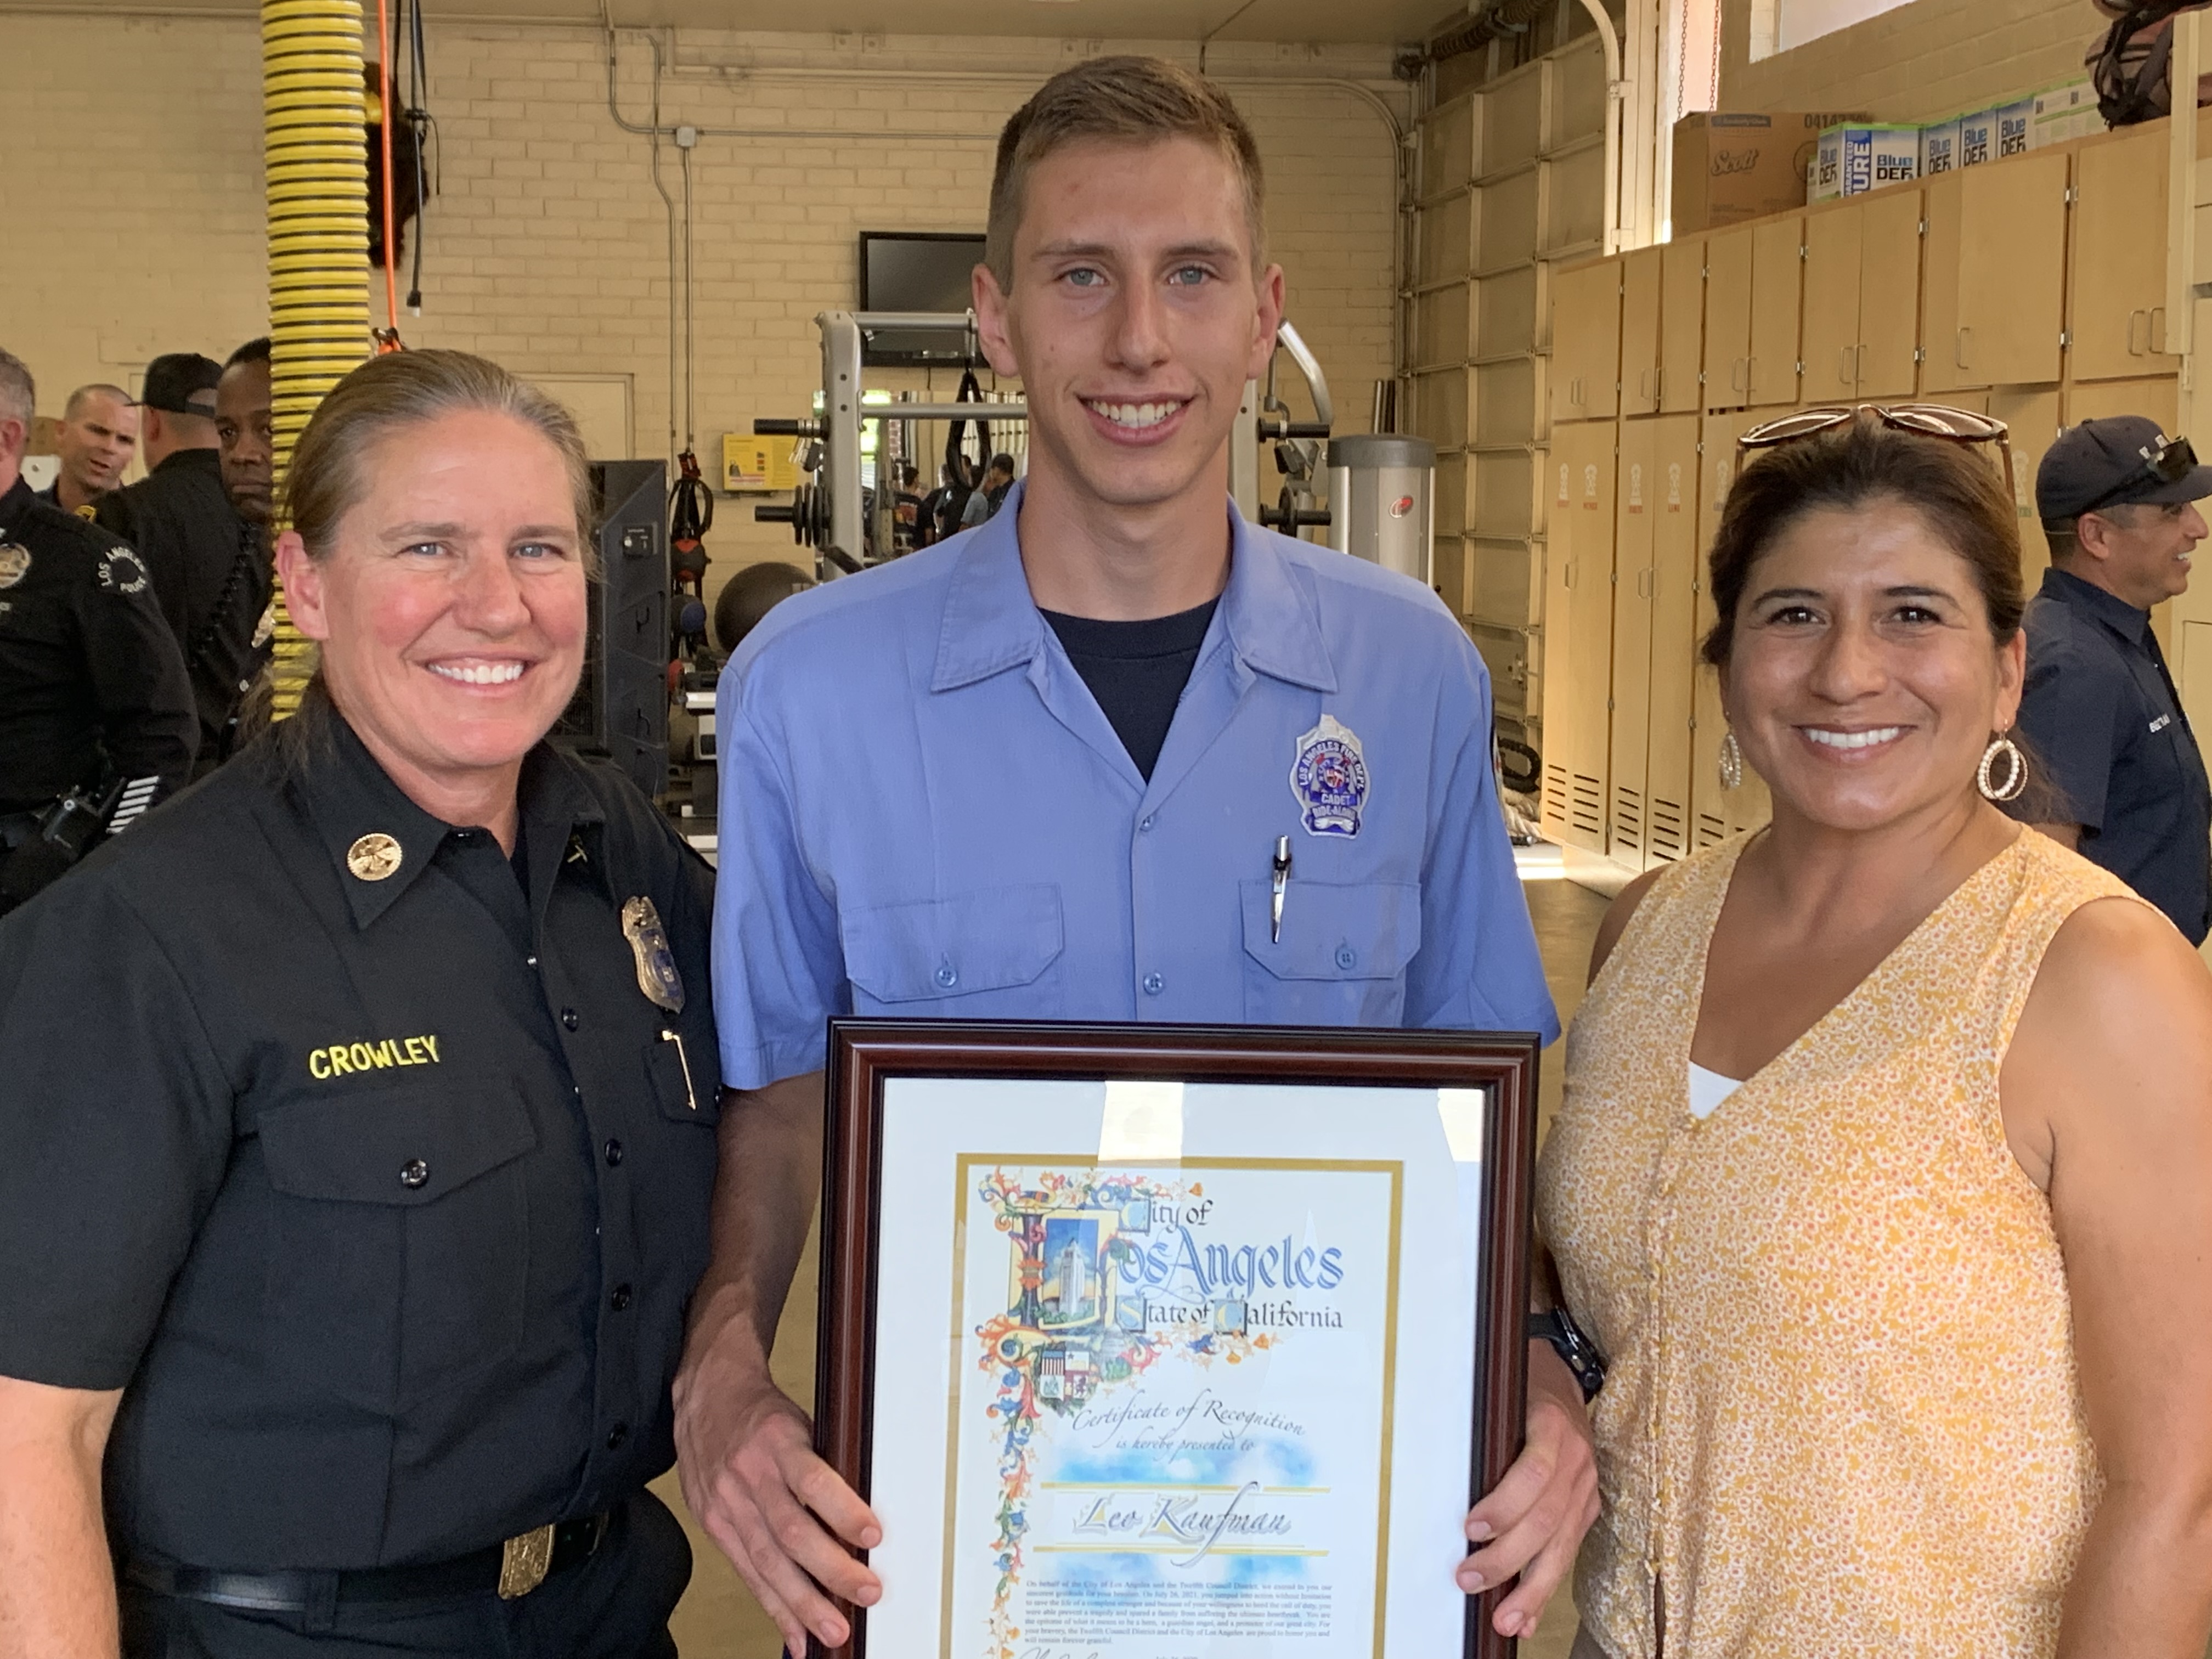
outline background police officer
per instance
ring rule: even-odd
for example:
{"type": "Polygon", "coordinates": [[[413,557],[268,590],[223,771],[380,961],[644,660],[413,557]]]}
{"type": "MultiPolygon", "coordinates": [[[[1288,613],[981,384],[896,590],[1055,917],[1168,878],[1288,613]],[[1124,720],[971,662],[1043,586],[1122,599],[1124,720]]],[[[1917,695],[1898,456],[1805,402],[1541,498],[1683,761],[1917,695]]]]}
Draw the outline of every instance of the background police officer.
{"type": "Polygon", "coordinates": [[[146,568],[131,550],[94,525],[38,501],[21,477],[21,463],[35,404],[34,383],[21,360],[0,349],[0,913],[21,902],[61,873],[100,832],[121,830],[187,777],[196,725],[181,653],[161,613],[146,568]]]}
{"type": "Polygon", "coordinates": [[[665,1623],[690,1573],[683,1529],[644,1486],[672,1461],[669,1390],[688,1297],[705,1257],[718,1089],[707,969],[709,877],[660,816],[612,767],[578,764],[542,741],[578,684],[586,637],[589,481],[580,435],[564,411],[481,359],[429,350],[374,358],[331,392],[298,442],[280,560],[294,617],[323,653],[301,713],[0,927],[0,1652],[115,1655],[151,1656],[500,1655],[505,1659],[675,1659],[665,1623]],[[57,1034],[118,1010],[91,1042],[57,1034]]]}
{"type": "Polygon", "coordinates": [[[148,368],[141,404],[147,422],[148,477],[100,499],[94,520],[129,544],[148,567],[163,612],[185,655],[199,721],[196,775],[218,763],[243,684],[258,665],[253,639],[271,590],[264,494],[261,522],[250,525],[234,508],[225,489],[218,440],[216,399],[222,367],[205,356],[186,353],[157,356],[148,368]]]}
{"type": "Polygon", "coordinates": [[[89,517],[99,500],[116,487],[133,456],[140,417],[126,391],[112,385],[95,383],[78,387],[70,395],[57,434],[56,449],[61,465],[54,483],[40,493],[41,498],[63,510],[89,517]]]}
{"type": "Polygon", "coordinates": [[[2051,802],[2025,801],[2046,832],[2120,877],[2165,912],[2193,945],[2212,932],[2212,793],[2203,759],[2150,623],[2151,607],[2186,590],[2191,552],[2208,528],[2194,502],[2212,495],[2212,466],[2199,465],[2187,440],[2168,440],[2148,417],[2118,416],[2084,422],[2063,434],[2046,453],[2037,477],[2038,505],[2053,562],[2026,612],[2028,671],[2018,725],[2051,781],[2051,802]]]}

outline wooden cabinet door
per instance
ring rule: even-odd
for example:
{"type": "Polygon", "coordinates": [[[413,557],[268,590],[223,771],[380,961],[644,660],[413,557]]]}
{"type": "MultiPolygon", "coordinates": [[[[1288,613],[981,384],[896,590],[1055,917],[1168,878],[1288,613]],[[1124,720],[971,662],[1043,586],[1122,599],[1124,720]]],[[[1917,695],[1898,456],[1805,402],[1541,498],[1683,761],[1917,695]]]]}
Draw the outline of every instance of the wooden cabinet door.
{"type": "Polygon", "coordinates": [[[1798,403],[1803,220],[1801,215],[1757,222],[1753,228],[1749,403],[1755,407],[1798,403]]]}
{"type": "Polygon", "coordinates": [[[1556,759],[1563,769],[1563,840],[1589,851],[1603,853],[1609,738],[1608,702],[1611,694],[1616,422],[1578,421],[1553,428],[1552,453],[1555,469],[1563,468],[1567,505],[1554,503],[1548,532],[1555,556],[1563,534],[1569,551],[1561,581],[1565,590],[1565,627],[1547,614],[1547,708],[1557,706],[1564,718],[1558,730],[1548,721],[1544,737],[1547,775],[1556,759]],[[1555,632],[1564,632],[1567,641],[1565,672],[1556,678],[1547,653],[1555,632]]]}
{"type": "Polygon", "coordinates": [[[1907,398],[1914,394],[1917,375],[1915,352],[1917,335],[1921,280],[1923,204],[1919,190],[1893,188],[1870,195],[1862,208],[1859,324],[1856,356],[1857,396],[1875,399],[1907,398]]]}
{"type": "Polygon", "coordinates": [[[1608,782],[1607,852],[1615,860],[1640,870],[1645,862],[1648,813],[1646,775],[1652,659],[1653,532],[1656,422],[1646,419],[1621,422],[1617,477],[1608,782]]]}
{"type": "Polygon", "coordinates": [[[1708,409],[1742,408],[1750,401],[1747,374],[1751,348],[1752,269],[1752,228],[1747,226],[1713,234],[1708,241],[1704,313],[1704,406],[1708,409]]]}
{"type": "Polygon", "coordinates": [[[1802,393],[1805,402],[1816,404],[1851,401],[1857,391],[1862,303],[1861,271],[1864,203],[1855,203],[1808,216],[1804,226],[1803,313],[1802,349],[1804,367],[1802,393]]]}
{"type": "Polygon", "coordinates": [[[2054,387],[2036,389],[1996,389],[1990,394],[1988,413],[2008,424],[2025,589],[2030,598],[2038,590],[2049,562],[2048,545],[2034,502],[2034,478],[2043,456],[2062,428],[2060,392],[2054,387]]]}
{"type": "Polygon", "coordinates": [[[1620,262],[1616,259],[1553,273],[1551,410],[1554,422],[1610,416],[1617,410],[1620,343],[1620,262]]]}
{"type": "Polygon", "coordinates": [[[1659,337],[1662,297],[1662,247],[1653,246],[1627,253],[1622,263],[1622,343],[1620,376],[1621,414],[1646,416],[1657,410],[1659,386],[1659,337]]]}
{"type": "Polygon", "coordinates": [[[1703,362],[1705,239],[1692,236],[1662,246],[1661,313],[1659,369],[1660,410],[1668,413],[1694,413],[1703,407],[1703,391],[1699,378],[1703,362]]]}
{"type": "Polygon", "coordinates": [[[1645,775],[1645,867],[1681,858],[1690,850],[1694,671],[1698,643],[1695,606],[1701,551],[1698,532],[1698,421],[1692,416],[1663,417],[1651,423],[1652,469],[1649,484],[1652,538],[1649,736],[1645,775]]]}
{"type": "Polygon", "coordinates": [[[2154,126],[2081,148],[2075,158],[2075,198],[2072,214],[2072,271],[2069,294],[2069,378],[2077,380],[2145,376],[2178,371],[2179,359],[2155,349],[2166,344],[2166,204],[2168,143],[2164,126],[2154,126]]]}
{"type": "Polygon", "coordinates": [[[1929,179],[1925,188],[1923,209],[1928,228],[1925,239],[1919,337],[1919,392],[1927,398],[1951,392],[1962,384],[1958,348],[1960,258],[1961,174],[1954,171],[1929,179]]]}
{"type": "Polygon", "coordinates": [[[2057,382],[2061,372],[2069,151],[2060,149],[2030,154],[1962,171],[1957,357],[1961,366],[1959,386],[1981,386],[2057,382]]]}

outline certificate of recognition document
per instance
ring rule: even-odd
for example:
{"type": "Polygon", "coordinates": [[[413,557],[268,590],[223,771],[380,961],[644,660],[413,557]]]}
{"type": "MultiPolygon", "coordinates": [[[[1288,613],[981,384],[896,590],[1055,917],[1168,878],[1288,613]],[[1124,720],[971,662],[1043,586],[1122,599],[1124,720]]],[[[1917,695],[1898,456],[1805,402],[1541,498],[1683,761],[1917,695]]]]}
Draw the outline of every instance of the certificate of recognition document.
{"type": "Polygon", "coordinates": [[[1475,1306],[1484,1220],[1483,1091],[1251,1084],[895,1077],[883,1085],[878,1219],[868,1244],[876,1289],[868,1487],[886,1535],[869,1558],[885,1589],[866,1620],[868,1659],[1446,1659],[1465,1650],[1468,1603],[1451,1577],[1464,1553],[1475,1413],[1475,1306]]]}

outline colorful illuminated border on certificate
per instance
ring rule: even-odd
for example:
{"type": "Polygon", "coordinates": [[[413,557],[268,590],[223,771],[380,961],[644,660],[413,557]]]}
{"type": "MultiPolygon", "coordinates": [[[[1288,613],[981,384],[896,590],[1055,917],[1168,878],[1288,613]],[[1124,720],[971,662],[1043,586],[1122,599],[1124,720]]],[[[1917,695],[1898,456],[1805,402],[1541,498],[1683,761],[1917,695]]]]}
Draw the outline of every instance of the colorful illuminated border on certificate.
{"type": "Polygon", "coordinates": [[[948,1407],[942,1659],[1164,1659],[1189,1651],[1194,1636],[1250,1638],[1254,1654],[1340,1656],[1352,1640],[1383,1654],[1403,1171],[1399,1161],[1193,1158],[1166,1164],[970,1153],[957,1158],[952,1321],[957,1358],[948,1407]]]}

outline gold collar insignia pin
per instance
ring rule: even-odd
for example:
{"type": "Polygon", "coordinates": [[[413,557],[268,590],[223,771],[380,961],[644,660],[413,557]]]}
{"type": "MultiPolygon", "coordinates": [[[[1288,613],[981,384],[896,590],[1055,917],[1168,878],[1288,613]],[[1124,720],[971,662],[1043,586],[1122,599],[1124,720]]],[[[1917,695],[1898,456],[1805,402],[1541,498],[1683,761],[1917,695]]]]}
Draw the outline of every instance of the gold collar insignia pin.
{"type": "Polygon", "coordinates": [[[382,881],[399,869],[404,854],[399,842],[389,835],[374,831],[356,840],[347,851],[346,864],[353,877],[365,882],[382,881]]]}
{"type": "Polygon", "coordinates": [[[629,898],[623,904],[621,915],[622,929],[634,952],[640,989],[653,1003],[672,1014],[682,1012],[685,992],[663,926],[651,898],[641,896],[629,898]]]}

